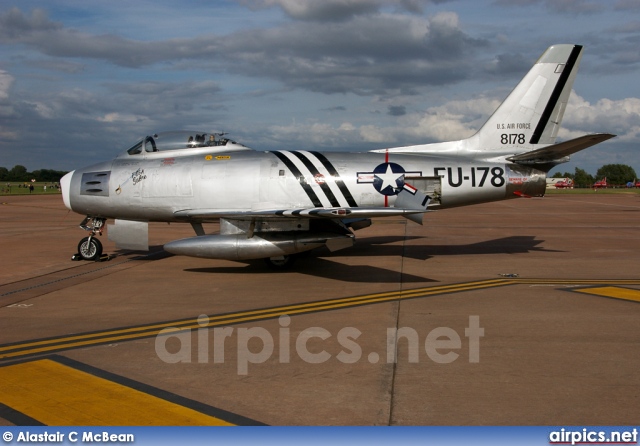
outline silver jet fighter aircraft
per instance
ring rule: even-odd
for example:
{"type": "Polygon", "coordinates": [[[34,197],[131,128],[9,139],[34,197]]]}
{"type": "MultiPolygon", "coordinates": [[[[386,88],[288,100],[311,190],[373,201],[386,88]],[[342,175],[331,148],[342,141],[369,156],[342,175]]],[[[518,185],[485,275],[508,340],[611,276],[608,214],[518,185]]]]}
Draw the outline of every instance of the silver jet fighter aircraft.
{"type": "Polygon", "coordinates": [[[568,160],[569,155],[615,136],[610,134],[592,134],[556,144],[556,138],[582,54],[583,46],[562,44],[549,47],[522,80],[477,133],[464,140],[385,149],[364,153],[320,153],[316,151],[256,151],[217,134],[198,132],[175,132],[154,134],[141,139],[113,160],[70,172],[61,179],[64,203],[70,210],[87,216],[80,226],[91,234],[80,241],[78,249],[80,257],[90,260],[101,256],[102,246],[95,234],[101,233],[106,219],[116,220],[108,229],[109,238],[120,248],[148,249],[148,222],[186,222],[192,225],[196,236],[167,243],[163,249],[174,254],[216,259],[242,260],[263,258],[274,267],[287,267],[295,254],[324,246],[333,251],[351,246],[355,240],[353,231],[369,226],[373,217],[402,216],[421,224],[425,211],[521,197],[543,196],[546,185],[546,173],[554,166],[568,160]],[[215,220],[220,222],[219,234],[205,234],[202,223],[215,220]]]}

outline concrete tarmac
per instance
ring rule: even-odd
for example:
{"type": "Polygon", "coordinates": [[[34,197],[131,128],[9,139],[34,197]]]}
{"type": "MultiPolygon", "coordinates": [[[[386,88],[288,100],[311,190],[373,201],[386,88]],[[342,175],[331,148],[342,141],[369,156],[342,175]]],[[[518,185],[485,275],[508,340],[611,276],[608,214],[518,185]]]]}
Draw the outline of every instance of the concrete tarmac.
{"type": "MultiPolygon", "coordinates": [[[[333,253],[319,249],[300,259],[293,270],[273,273],[261,261],[235,262],[169,256],[160,249],[165,242],[193,235],[190,225],[150,224],[150,253],[117,250],[104,234],[101,239],[112,260],[103,262],[70,261],[84,232],[77,227],[83,216],[67,212],[59,195],[2,197],[0,209],[0,383],[0,424],[91,425],[261,424],[278,425],[614,425],[637,423],[640,401],[640,198],[637,194],[592,194],[586,195],[554,194],[541,199],[520,199],[428,213],[423,226],[401,219],[376,219],[371,227],[357,232],[356,246],[333,253]]],[[[216,223],[204,227],[216,232],[216,223]]]]}

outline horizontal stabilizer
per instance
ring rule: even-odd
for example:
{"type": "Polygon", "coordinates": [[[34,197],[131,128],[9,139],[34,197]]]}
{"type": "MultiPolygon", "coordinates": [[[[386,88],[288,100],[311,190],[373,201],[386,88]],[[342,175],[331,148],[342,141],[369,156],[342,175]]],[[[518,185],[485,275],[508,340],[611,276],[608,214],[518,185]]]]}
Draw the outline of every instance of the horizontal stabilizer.
{"type": "Polygon", "coordinates": [[[431,197],[407,184],[408,189],[404,189],[399,193],[394,206],[396,208],[414,212],[415,211],[417,213],[404,213],[404,217],[421,225],[423,224],[423,215],[427,210],[431,197]]]}
{"type": "Polygon", "coordinates": [[[507,161],[523,164],[545,164],[560,160],[565,157],[612,138],[617,135],[605,133],[593,134],[587,135],[567,141],[531,151],[507,157],[507,161]]]}

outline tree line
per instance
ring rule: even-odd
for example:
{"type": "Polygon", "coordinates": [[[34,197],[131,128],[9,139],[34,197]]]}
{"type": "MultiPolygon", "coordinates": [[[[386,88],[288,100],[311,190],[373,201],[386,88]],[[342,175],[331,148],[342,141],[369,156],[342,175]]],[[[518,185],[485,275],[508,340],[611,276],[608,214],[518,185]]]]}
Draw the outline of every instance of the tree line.
{"type": "Polygon", "coordinates": [[[551,178],[571,178],[576,187],[591,187],[597,181],[607,177],[607,183],[611,185],[624,186],[629,182],[636,182],[638,178],[634,169],[628,165],[620,164],[607,164],[598,169],[595,177],[584,170],[576,167],[574,173],[565,172],[563,173],[557,172],[551,178]]]}
{"type": "Polygon", "coordinates": [[[35,170],[31,172],[27,171],[26,167],[21,165],[16,165],[11,170],[4,167],[0,167],[0,182],[29,182],[33,179],[39,182],[47,182],[56,183],[68,172],[48,169],[43,169],[35,170]]]}

